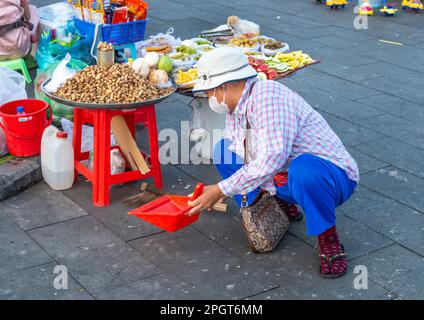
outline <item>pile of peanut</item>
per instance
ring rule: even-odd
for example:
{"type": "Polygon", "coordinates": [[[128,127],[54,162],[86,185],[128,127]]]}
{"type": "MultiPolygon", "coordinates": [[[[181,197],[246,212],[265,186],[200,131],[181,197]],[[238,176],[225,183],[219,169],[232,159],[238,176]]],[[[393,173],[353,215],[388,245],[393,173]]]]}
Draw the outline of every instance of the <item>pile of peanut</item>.
{"type": "Polygon", "coordinates": [[[114,50],[114,46],[110,43],[104,42],[99,42],[98,45],[97,49],[100,50],[107,51],[114,50]]]}
{"type": "Polygon", "coordinates": [[[139,75],[128,65],[115,64],[109,67],[89,66],[82,70],[66,81],[64,85],[53,94],[59,98],[78,102],[104,104],[119,103],[129,103],[142,102],[154,100],[172,93],[174,88],[158,89],[146,79],[139,75]]]}

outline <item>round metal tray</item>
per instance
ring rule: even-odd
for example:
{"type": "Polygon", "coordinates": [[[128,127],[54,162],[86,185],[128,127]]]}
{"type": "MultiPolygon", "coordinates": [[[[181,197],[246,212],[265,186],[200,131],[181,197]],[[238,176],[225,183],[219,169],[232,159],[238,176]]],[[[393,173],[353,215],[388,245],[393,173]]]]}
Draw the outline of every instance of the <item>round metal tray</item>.
{"type": "Polygon", "coordinates": [[[176,87],[175,83],[173,83],[173,91],[169,94],[158,99],[143,102],[125,103],[114,103],[106,104],[88,103],[72,101],[65,99],[59,98],[46,91],[45,87],[50,81],[52,79],[46,79],[41,85],[41,89],[46,96],[50,99],[61,104],[77,108],[96,109],[130,109],[139,108],[150,105],[159,103],[166,99],[176,92],[176,87]]]}

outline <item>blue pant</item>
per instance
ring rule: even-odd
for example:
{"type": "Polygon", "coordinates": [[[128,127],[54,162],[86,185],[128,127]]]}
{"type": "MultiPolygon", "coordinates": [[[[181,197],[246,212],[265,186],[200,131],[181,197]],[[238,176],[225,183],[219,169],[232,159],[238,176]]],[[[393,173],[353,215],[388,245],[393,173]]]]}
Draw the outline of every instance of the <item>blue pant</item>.
{"type": "MultiPolygon", "coordinates": [[[[300,205],[303,209],[305,214],[306,226],[308,235],[318,235],[336,224],[336,208],[346,202],[352,194],[357,184],[357,183],[349,179],[345,171],[332,163],[317,156],[310,154],[302,154],[291,161],[288,171],[288,184],[280,187],[275,187],[277,192],[276,196],[287,202],[300,205]]],[[[214,162],[217,169],[224,180],[229,177],[243,166],[243,160],[236,154],[227,149],[231,143],[228,139],[223,139],[215,146],[214,155],[214,162]],[[228,164],[230,159],[232,163],[228,164]]],[[[260,189],[258,188],[247,195],[249,204],[254,200],[260,189]]],[[[234,198],[240,208],[242,195],[235,195],[234,198]]]]}

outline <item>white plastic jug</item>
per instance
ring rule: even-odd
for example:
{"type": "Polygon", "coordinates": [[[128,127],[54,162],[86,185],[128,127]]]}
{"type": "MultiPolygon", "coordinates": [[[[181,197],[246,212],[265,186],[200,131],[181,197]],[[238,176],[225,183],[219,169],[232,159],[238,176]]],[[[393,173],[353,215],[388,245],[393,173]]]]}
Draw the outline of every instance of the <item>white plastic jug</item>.
{"type": "Polygon", "coordinates": [[[49,126],[44,130],[41,143],[41,165],[43,178],[50,187],[55,190],[65,190],[72,187],[74,180],[74,153],[72,144],[67,138],[67,133],[59,131],[55,126],[49,126]]]}

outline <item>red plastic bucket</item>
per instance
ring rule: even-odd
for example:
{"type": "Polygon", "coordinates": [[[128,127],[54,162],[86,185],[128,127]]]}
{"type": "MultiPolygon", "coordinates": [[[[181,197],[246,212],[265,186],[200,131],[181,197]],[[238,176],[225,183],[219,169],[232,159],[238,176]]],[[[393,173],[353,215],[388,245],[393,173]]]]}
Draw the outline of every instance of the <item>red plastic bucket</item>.
{"type": "Polygon", "coordinates": [[[25,99],[21,100],[17,100],[6,103],[0,106],[0,117],[3,119],[0,122],[0,127],[4,129],[9,151],[13,156],[24,157],[34,156],[40,154],[42,134],[45,128],[51,124],[52,120],[52,111],[50,106],[45,101],[36,99],[25,99]],[[23,106],[24,108],[25,115],[18,115],[16,110],[18,106],[23,106]],[[47,117],[47,109],[51,111],[48,119],[47,117]]]}

